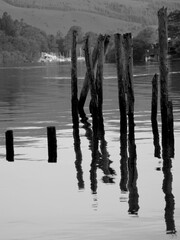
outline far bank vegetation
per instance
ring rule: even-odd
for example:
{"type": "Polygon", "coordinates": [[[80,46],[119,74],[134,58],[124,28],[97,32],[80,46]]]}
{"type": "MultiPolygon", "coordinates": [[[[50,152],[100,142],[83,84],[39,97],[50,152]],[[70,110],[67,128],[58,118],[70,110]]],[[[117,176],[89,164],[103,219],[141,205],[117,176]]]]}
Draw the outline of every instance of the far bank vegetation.
{"type": "MultiPolygon", "coordinates": [[[[13,20],[11,16],[5,11],[0,19],[0,65],[7,64],[30,62],[35,62],[39,59],[42,52],[52,52],[61,55],[68,56],[71,48],[71,42],[72,32],[75,28],[78,33],[78,41],[80,44],[87,33],[90,37],[90,43],[92,47],[93,47],[99,34],[92,32],[83,33],[81,27],[77,26],[72,26],[64,37],[59,29],[56,35],[48,34],[37,28],[29,25],[25,23],[23,19],[19,20],[13,20]]],[[[146,53],[152,46],[152,45],[157,43],[157,29],[152,27],[146,27],[141,31],[133,38],[134,60],[135,62],[144,61],[145,59],[146,53]]],[[[170,13],[168,19],[169,17],[169,36],[171,40],[171,48],[173,49],[173,53],[180,56],[180,11],[176,10],[176,11],[170,13]]],[[[112,38],[105,62],[115,62],[114,40],[112,38]]],[[[83,46],[79,45],[79,49],[83,46]]]]}

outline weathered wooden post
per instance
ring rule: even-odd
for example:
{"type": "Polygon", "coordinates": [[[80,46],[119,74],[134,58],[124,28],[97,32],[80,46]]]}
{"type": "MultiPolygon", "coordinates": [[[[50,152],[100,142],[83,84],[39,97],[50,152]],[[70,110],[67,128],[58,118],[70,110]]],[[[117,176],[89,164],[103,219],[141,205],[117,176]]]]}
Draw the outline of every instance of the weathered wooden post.
{"type": "Polygon", "coordinates": [[[89,82],[91,94],[91,99],[89,107],[90,109],[90,113],[92,114],[93,126],[93,133],[96,137],[97,136],[98,124],[98,110],[97,93],[95,83],[94,72],[92,66],[91,58],[89,48],[89,37],[87,36],[85,40],[85,49],[84,47],[85,53],[85,59],[86,63],[87,71],[89,82]]]}
{"type": "Polygon", "coordinates": [[[160,97],[161,107],[161,111],[162,131],[162,142],[163,150],[167,148],[168,148],[168,117],[167,113],[168,105],[168,67],[167,62],[168,44],[168,40],[167,21],[167,9],[163,7],[158,12],[158,20],[159,28],[158,26],[159,40],[159,62],[160,78],[161,95],[160,97]]]}
{"type": "MultiPolygon", "coordinates": [[[[87,94],[88,94],[90,85],[89,84],[88,72],[86,72],[85,78],[84,80],[82,89],[80,95],[78,107],[79,107],[79,113],[82,120],[82,122],[86,121],[87,119],[86,115],[83,108],[84,108],[85,100],[86,102],[87,94]]],[[[100,34],[98,38],[97,43],[93,51],[92,56],[92,67],[93,71],[95,69],[97,65],[97,61],[99,56],[99,49],[100,51],[99,45],[101,45],[101,41],[103,41],[101,34],[100,34]]],[[[104,42],[104,54],[106,54],[109,42],[110,37],[108,36],[106,36],[104,42]]]]}
{"type": "Polygon", "coordinates": [[[160,151],[159,136],[158,125],[157,118],[158,100],[158,76],[159,75],[155,74],[152,80],[152,93],[151,110],[151,120],[153,136],[154,141],[153,139],[155,149],[154,156],[160,158],[160,151]]]}
{"type": "Polygon", "coordinates": [[[120,131],[121,135],[127,135],[127,117],[126,104],[126,100],[125,79],[125,58],[123,44],[123,39],[122,35],[118,34],[115,34],[115,39],[116,57],[117,70],[118,84],[118,96],[119,100],[120,118],[120,131]]]}
{"type": "Polygon", "coordinates": [[[129,134],[129,139],[130,141],[135,139],[135,135],[134,128],[135,124],[134,123],[134,104],[135,100],[134,96],[134,92],[133,73],[133,44],[132,37],[131,33],[127,33],[123,35],[124,41],[123,40],[124,45],[125,55],[125,71],[126,75],[127,93],[127,103],[128,116],[129,134]]]}
{"type": "Polygon", "coordinates": [[[116,54],[117,73],[118,83],[118,96],[119,100],[120,118],[120,138],[121,148],[120,152],[121,158],[120,164],[122,165],[120,166],[121,172],[121,176],[120,187],[121,191],[127,191],[127,176],[128,172],[127,167],[127,158],[128,160],[127,151],[127,112],[126,97],[126,93],[125,84],[126,86],[125,79],[126,81],[125,74],[125,57],[124,53],[123,36],[118,33],[114,35],[116,54]]]}
{"type": "Polygon", "coordinates": [[[72,41],[71,58],[71,100],[72,114],[73,126],[74,128],[78,128],[79,126],[78,107],[78,95],[77,78],[77,55],[76,51],[77,41],[77,32],[75,29],[72,34],[72,41]]]}
{"type": "Polygon", "coordinates": [[[103,73],[104,55],[104,46],[105,36],[101,35],[100,36],[99,51],[99,55],[97,63],[96,78],[96,89],[97,93],[98,107],[98,132],[99,138],[103,138],[104,134],[104,128],[103,111],[103,73]]]}
{"type": "Polygon", "coordinates": [[[101,39],[100,43],[101,43],[99,47],[100,48],[99,51],[99,55],[97,63],[96,80],[96,87],[98,99],[98,109],[99,117],[102,117],[102,113],[103,97],[103,71],[104,55],[104,36],[101,35],[101,39]]]}
{"type": "Polygon", "coordinates": [[[13,131],[11,130],[7,130],[5,134],[6,144],[6,157],[7,161],[12,162],[14,161],[14,144],[13,131]]]}
{"type": "Polygon", "coordinates": [[[52,126],[48,126],[50,127],[47,127],[47,133],[48,149],[48,162],[53,163],[57,162],[57,145],[56,132],[56,128],[52,126]]]}

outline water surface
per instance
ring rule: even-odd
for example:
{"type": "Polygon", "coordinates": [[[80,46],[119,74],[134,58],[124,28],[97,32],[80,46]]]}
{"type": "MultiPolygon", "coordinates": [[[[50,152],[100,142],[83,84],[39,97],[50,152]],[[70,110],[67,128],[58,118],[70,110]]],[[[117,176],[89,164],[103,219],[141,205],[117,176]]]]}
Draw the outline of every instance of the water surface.
{"type": "MultiPolygon", "coordinates": [[[[129,180],[133,176],[133,188],[127,188],[127,191],[122,191],[122,182],[125,178],[122,174],[122,169],[120,151],[119,114],[116,69],[114,65],[105,65],[104,74],[104,103],[103,107],[104,117],[105,139],[100,142],[99,149],[102,161],[100,165],[94,167],[92,160],[92,133],[91,128],[85,128],[81,122],[79,131],[80,143],[75,149],[71,116],[71,93],[70,64],[58,64],[5,67],[0,67],[0,154],[1,158],[0,165],[0,187],[1,191],[0,206],[0,239],[6,240],[37,239],[49,240],[70,239],[132,239],[161,240],[174,238],[178,239],[180,228],[180,194],[179,190],[180,172],[180,151],[179,147],[180,139],[180,62],[177,60],[169,63],[169,94],[174,106],[175,150],[175,156],[172,160],[172,167],[167,171],[163,171],[163,160],[155,158],[150,118],[151,102],[151,81],[154,73],[158,73],[158,67],[156,63],[134,66],[135,118],[137,164],[132,172],[126,173],[129,180]],[[48,164],[46,130],[46,126],[55,126],[57,131],[58,159],[56,164],[48,164]],[[15,153],[15,163],[6,162],[4,133],[10,128],[14,131],[15,153]],[[131,214],[130,208],[137,208],[136,214],[131,214]],[[167,230],[171,232],[176,229],[177,234],[167,234],[167,230]]],[[[78,70],[79,92],[81,88],[85,73],[85,66],[79,63],[78,70]]],[[[88,107],[89,96],[85,108],[85,109],[91,123],[88,107]]],[[[159,124],[160,130],[160,118],[158,114],[159,124]]]]}

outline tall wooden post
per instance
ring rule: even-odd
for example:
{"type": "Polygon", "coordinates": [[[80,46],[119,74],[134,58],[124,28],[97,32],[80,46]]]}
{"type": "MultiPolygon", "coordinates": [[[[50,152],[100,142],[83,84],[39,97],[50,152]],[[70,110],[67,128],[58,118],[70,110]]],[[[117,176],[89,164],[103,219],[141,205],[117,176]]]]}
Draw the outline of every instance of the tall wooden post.
{"type": "Polygon", "coordinates": [[[134,121],[134,103],[135,99],[134,96],[134,92],[133,73],[133,46],[132,37],[131,33],[127,33],[123,35],[124,39],[123,44],[124,42],[125,58],[125,65],[126,63],[125,69],[126,75],[127,93],[127,99],[128,104],[127,106],[128,114],[129,136],[129,140],[133,140],[135,139],[134,126],[135,126],[134,121]]]}
{"type": "Polygon", "coordinates": [[[160,97],[161,107],[161,111],[162,131],[162,144],[164,150],[168,147],[168,118],[167,114],[168,104],[168,72],[167,61],[168,45],[168,41],[167,22],[167,9],[163,7],[158,12],[158,22],[159,26],[158,30],[159,36],[159,62],[160,78],[161,95],[160,97]]]}
{"type": "Polygon", "coordinates": [[[154,145],[155,149],[154,156],[160,158],[160,152],[159,135],[158,126],[157,117],[158,99],[158,76],[159,75],[155,74],[152,80],[152,93],[151,110],[151,120],[153,136],[154,141],[154,145]]]}
{"type": "Polygon", "coordinates": [[[121,163],[120,171],[121,169],[121,176],[120,187],[121,191],[127,191],[128,172],[127,165],[128,156],[127,153],[127,110],[126,97],[126,93],[125,84],[126,86],[125,79],[126,81],[125,74],[125,55],[124,50],[123,37],[122,35],[118,33],[114,35],[116,54],[117,73],[118,83],[118,96],[119,100],[120,118],[120,138],[121,148],[120,152],[121,158],[120,165],[121,163]]]}
{"type": "MultiPolygon", "coordinates": [[[[87,119],[86,115],[83,108],[84,108],[85,100],[86,102],[87,94],[88,94],[90,85],[89,86],[88,72],[86,72],[85,78],[84,80],[82,89],[80,95],[78,107],[79,107],[79,113],[81,117],[82,121],[86,121],[87,119]]],[[[99,49],[100,51],[99,45],[101,45],[101,41],[103,40],[101,35],[99,35],[97,42],[97,44],[94,49],[92,55],[92,67],[93,71],[95,69],[97,65],[97,61],[99,56],[99,49]]],[[[109,42],[110,37],[108,36],[105,37],[104,46],[104,54],[106,54],[109,42]]]]}
{"type": "Polygon", "coordinates": [[[104,44],[105,36],[101,35],[99,46],[99,55],[97,63],[96,78],[96,89],[97,93],[98,107],[98,132],[99,138],[103,138],[104,134],[105,134],[104,130],[103,113],[103,73],[104,55],[104,44]]]}
{"type": "Polygon", "coordinates": [[[116,57],[117,70],[118,84],[118,96],[119,100],[120,116],[120,132],[122,136],[124,134],[127,135],[127,120],[126,109],[126,105],[125,80],[125,59],[123,45],[123,39],[122,35],[118,34],[115,34],[115,39],[116,57]]]}
{"type": "Polygon", "coordinates": [[[97,137],[98,123],[98,112],[97,97],[97,93],[95,83],[94,72],[92,66],[92,65],[89,48],[89,37],[87,36],[85,40],[85,59],[86,63],[87,71],[89,82],[91,94],[91,99],[89,107],[90,109],[90,113],[92,114],[93,126],[93,132],[97,137]]]}
{"type": "Polygon", "coordinates": [[[102,112],[103,98],[103,71],[104,55],[104,36],[101,35],[101,39],[100,43],[101,43],[99,47],[99,55],[97,64],[96,81],[96,87],[98,98],[98,110],[99,116],[103,117],[102,116],[102,112]]]}
{"type": "Polygon", "coordinates": [[[14,143],[13,132],[12,130],[8,130],[8,132],[7,130],[5,134],[6,144],[6,157],[7,161],[12,162],[14,161],[14,143]]]}
{"type": "Polygon", "coordinates": [[[79,126],[78,109],[78,95],[77,78],[77,55],[76,51],[77,41],[77,32],[75,29],[72,34],[72,42],[71,59],[71,98],[72,114],[73,126],[74,128],[78,128],[79,126]]]}

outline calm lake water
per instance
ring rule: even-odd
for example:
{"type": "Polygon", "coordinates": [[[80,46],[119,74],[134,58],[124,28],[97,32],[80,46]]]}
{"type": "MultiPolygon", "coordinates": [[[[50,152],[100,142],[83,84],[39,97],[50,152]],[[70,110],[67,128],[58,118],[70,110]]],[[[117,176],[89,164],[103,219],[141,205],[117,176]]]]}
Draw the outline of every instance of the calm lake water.
{"type": "MultiPolygon", "coordinates": [[[[116,69],[115,65],[105,65],[104,74],[104,103],[103,107],[104,117],[105,139],[100,145],[99,150],[103,164],[99,165],[93,169],[91,145],[91,128],[85,128],[80,123],[80,137],[81,141],[79,151],[75,151],[71,115],[71,92],[70,65],[56,64],[16,67],[0,67],[0,189],[1,193],[0,202],[0,240],[38,240],[91,239],[151,240],[180,239],[180,232],[180,146],[180,61],[176,60],[169,63],[169,94],[174,106],[175,150],[175,156],[172,160],[172,168],[165,172],[162,168],[163,160],[154,157],[153,137],[151,127],[150,115],[151,105],[151,81],[154,74],[158,72],[158,64],[150,63],[134,67],[135,117],[135,131],[137,158],[137,165],[127,177],[122,176],[120,149],[119,114],[116,69]],[[46,126],[55,126],[57,131],[58,159],[56,164],[47,163],[48,157],[46,131],[46,126]],[[5,141],[5,132],[11,128],[14,132],[15,156],[15,163],[6,162],[5,141]],[[128,177],[133,180],[126,191],[122,191],[122,181],[128,177]],[[131,209],[136,209],[136,214],[132,214],[131,209]],[[176,229],[176,234],[170,234],[176,229]]],[[[79,85],[79,90],[81,89],[85,73],[84,63],[78,65],[79,85]]],[[[89,117],[88,98],[85,109],[89,117]]],[[[160,115],[159,117],[159,131],[160,129],[160,115]]]]}

